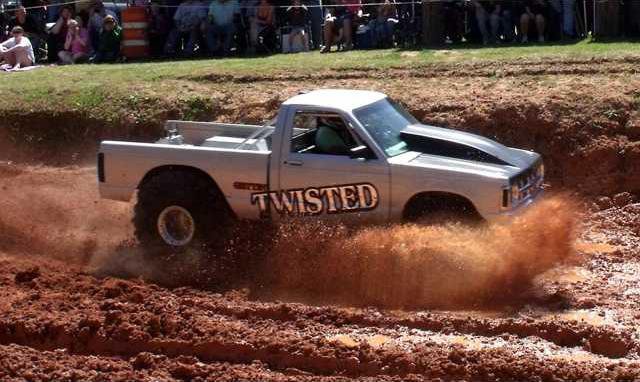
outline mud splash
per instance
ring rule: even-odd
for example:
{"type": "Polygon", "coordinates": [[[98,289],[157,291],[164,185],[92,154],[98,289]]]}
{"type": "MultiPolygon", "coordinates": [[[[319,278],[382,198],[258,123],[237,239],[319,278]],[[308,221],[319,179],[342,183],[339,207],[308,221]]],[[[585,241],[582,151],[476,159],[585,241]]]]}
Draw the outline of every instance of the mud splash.
{"type": "Polygon", "coordinates": [[[544,201],[509,223],[474,229],[457,226],[429,226],[406,225],[383,228],[369,228],[355,233],[326,226],[302,227],[296,224],[281,228],[274,249],[269,270],[273,272],[276,295],[329,302],[340,302],[358,305],[372,305],[391,308],[445,307],[475,306],[490,303],[501,303],[516,297],[530,288],[535,277],[560,264],[572,260],[574,235],[576,227],[575,207],[566,198],[559,196],[544,201]]]}
{"type": "Polygon", "coordinates": [[[79,262],[86,262],[99,251],[109,251],[130,234],[129,213],[130,208],[127,204],[108,203],[99,199],[95,177],[95,170],[91,168],[69,167],[64,169],[38,166],[21,166],[8,163],[0,164],[0,189],[2,193],[0,200],[0,251],[45,255],[51,257],[79,262]]]}
{"type": "MultiPolygon", "coordinates": [[[[413,225],[367,228],[356,231],[307,222],[280,226],[274,235],[266,234],[260,242],[238,246],[232,254],[243,270],[233,277],[244,279],[249,288],[282,298],[328,303],[341,303],[395,308],[479,306],[506,301],[528,290],[536,276],[571,258],[576,221],[575,208],[563,196],[546,200],[509,223],[473,229],[456,226],[421,226],[413,225]],[[265,255],[265,261],[242,261],[265,255]]],[[[198,269],[170,273],[166,268],[146,262],[131,237],[131,205],[100,200],[96,188],[93,168],[60,168],[5,166],[0,174],[0,186],[4,196],[0,201],[0,251],[35,254],[76,262],[102,274],[120,277],[141,277],[168,285],[195,285],[206,288],[220,282],[214,266],[207,268],[208,261],[181,262],[180,269],[190,266],[198,269]],[[180,279],[176,273],[187,274],[180,279]]]]}

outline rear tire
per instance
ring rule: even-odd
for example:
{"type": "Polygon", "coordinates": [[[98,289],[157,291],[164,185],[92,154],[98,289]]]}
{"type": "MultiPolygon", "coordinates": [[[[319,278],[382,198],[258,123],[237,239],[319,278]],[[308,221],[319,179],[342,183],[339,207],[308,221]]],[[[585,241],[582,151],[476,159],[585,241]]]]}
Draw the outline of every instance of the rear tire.
{"type": "Polygon", "coordinates": [[[179,171],[177,172],[164,172],[153,176],[140,187],[133,220],[136,236],[147,255],[151,254],[155,258],[169,258],[190,251],[218,252],[223,251],[232,228],[233,219],[220,191],[212,181],[201,175],[194,173],[179,171]]]}

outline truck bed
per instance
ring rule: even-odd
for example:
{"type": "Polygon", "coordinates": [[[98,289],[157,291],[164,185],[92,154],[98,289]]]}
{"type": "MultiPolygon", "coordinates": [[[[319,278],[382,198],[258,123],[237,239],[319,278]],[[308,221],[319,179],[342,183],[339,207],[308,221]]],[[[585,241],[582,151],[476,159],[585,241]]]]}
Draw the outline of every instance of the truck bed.
{"type": "Polygon", "coordinates": [[[170,137],[160,139],[155,143],[164,144],[179,144],[224,149],[258,151],[271,151],[271,135],[275,128],[267,125],[263,126],[240,124],[230,124],[206,122],[180,121],[171,120],[166,123],[165,128],[169,133],[170,137]]]}
{"type": "Polygon", "coordinates": [[[103,169],[103,178],[99,185],[100,193],[103,198],[126,201],[130,200],[140,183],[147,175],[158,169],[168,167],[178,167],[194,169],[208,174],[217,184],[238,216],[244,218],[258,218],[258,210],[248,203],[252,190],[247,188],[239,189],[240,185],[246,184],[266,189],[268,185],[268,170],[271,152],[271,135],[274,127],[197,122],[168,121],[167,128],[174,137],[163,138],[153,143],[146,143],[115,141],[102,141],[100,148],[100,152],[103,169]]]}

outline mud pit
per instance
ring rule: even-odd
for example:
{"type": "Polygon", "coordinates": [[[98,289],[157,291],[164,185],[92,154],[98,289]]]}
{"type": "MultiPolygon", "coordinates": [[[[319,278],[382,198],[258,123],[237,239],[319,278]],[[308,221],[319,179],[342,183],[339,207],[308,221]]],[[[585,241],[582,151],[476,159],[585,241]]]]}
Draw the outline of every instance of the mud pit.
{"type": "MultiPolygon", "coordinates": [[[[566,204],[567,197],[552,199],[539,210],[512,224],[481,231],[442,227],[431,229],[408,227],[378,228],[349,236],[340,230],[281,229],[274,248],[250,261],[225,265],[226,278],[206,272],[171,272],[156,264],[143,262],[131,237],[131,206],[97,199],[94,167],[32,166],[1,162],[0,173],[0,380],[272,380],[276,381],[325,380],[630,380],[640,379],[640,314],[636,305],[640,297],[640,204],[624,194],[611,198],[587,198],[585,202],[566,204]]],[[[602,130],[593,136],[563,120],[566,134],[577,134],[572,150],[599,154],[588,159],[601,162],[599,173],[615,167],[613,183],[589,190],[637,191],[637,165],[632,165],[634,137],[624,129],[636,126],[634,110],[617,133],[602,130]],[[626,148],[624,156],[608,156],[611,148],[626,148]]],[[[426,103],[407,102],[413,111],[422,110],[431,119],[465,122],[476,117],[464,102],[466,90],[451,99],[436,91],[426,103]]],[[[505,140],[537,147],[553,142],[559,131],[545,132],[543,123],[535,133],[510,136],[507,129],[480,119],[482,130],[495,132],[505,140]]],[[[339,73],[326,84],[349,86],[365,74],[373,79],[359,87],[382,87],[401,98],[398,79],[417,75],[397,70],[388,85],[375,84],[376,73],[339,73]]],[[[439,73],[463,88],[495,75],[491,68],[475,64],[475,76],[467,81],[469,67],[436,69],[422,80],[439,73]]],[[[551,180],[557,188],[587,183],[586,168],[576,158],[551,180]]],[[[611,75],[606,62],[579,63],[556,75],[590,74],[595,83],[611,75]]],[[[264,79],[223,78],[236,86],[283,86],[285,93],[298,91],[301,79],[288,77],[263,85],[264,79]]],[[[530,78],[522,79],[517,65],[499,75],[510,80],[497,80],[496,86],[539,89],[530,78]]],[[[617,62],[614,80],[634,84],[635,62],[617,62]]],[[[522,65],[527,75],[545,74],[549,66],[522,65]]],[[[185,259],[186,266],[220,264],[196,257],[185,259]]],[[[553,143],[555,162],[565,158],[561,143],[553,143]]],[[[557,77],[562,86],[570,87],[581,81],[571,77],[557,77]]],[[[236,248],[243,255],[255,254],[255,247],[236,248]]],[[[503,111],[510,108],[487,104],[484,97],[481,106],[503,111]]],[[[521,113],[512,110],[517,120],[539,106],[521,113]]],[[[407,84],[405,97],[418,89],[407,84]]],[[[219,77],[194,80],[219,83],[219,77]]],[[[325,81],[319,76],[304,81],[325,81]]],[[[275,110],[269,105],[259,112],[275,110]]]]}

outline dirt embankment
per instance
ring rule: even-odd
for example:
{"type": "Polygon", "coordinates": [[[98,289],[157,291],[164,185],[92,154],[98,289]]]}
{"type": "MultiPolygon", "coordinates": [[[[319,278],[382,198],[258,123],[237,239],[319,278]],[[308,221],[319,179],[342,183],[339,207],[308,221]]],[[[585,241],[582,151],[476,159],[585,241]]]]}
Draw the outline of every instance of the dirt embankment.
{"type": "Polygon", "coordinates": [[[441,64],[416,68],[331,70],[310,74],[293,73],[249,76],[220,75],[186,76],[179,81],[184,89],[179,94],[164,94],[138,102],[123,102],[119,114],[97,119],[87,110],[49,111],[0,111],[0,160],[33,160],[48,163],[75,163],[92,159],[99,139],[154,139],[161,135],[164,120],[174,118],[259,123],[275,114],[280,103],[297,92],[320,87],[362,88],[384,91],[402,103],[423,122],[467,130],[494,138],[505,144],[535,150],[543,154],[549,178],[555,186],[565,186],[589,195],[611,195],[624,191],[640,193],[640,77],[637,73],[637,58],[624,59],[521,61],[506,64],[493,62],[477,63],[441,64]]]}

